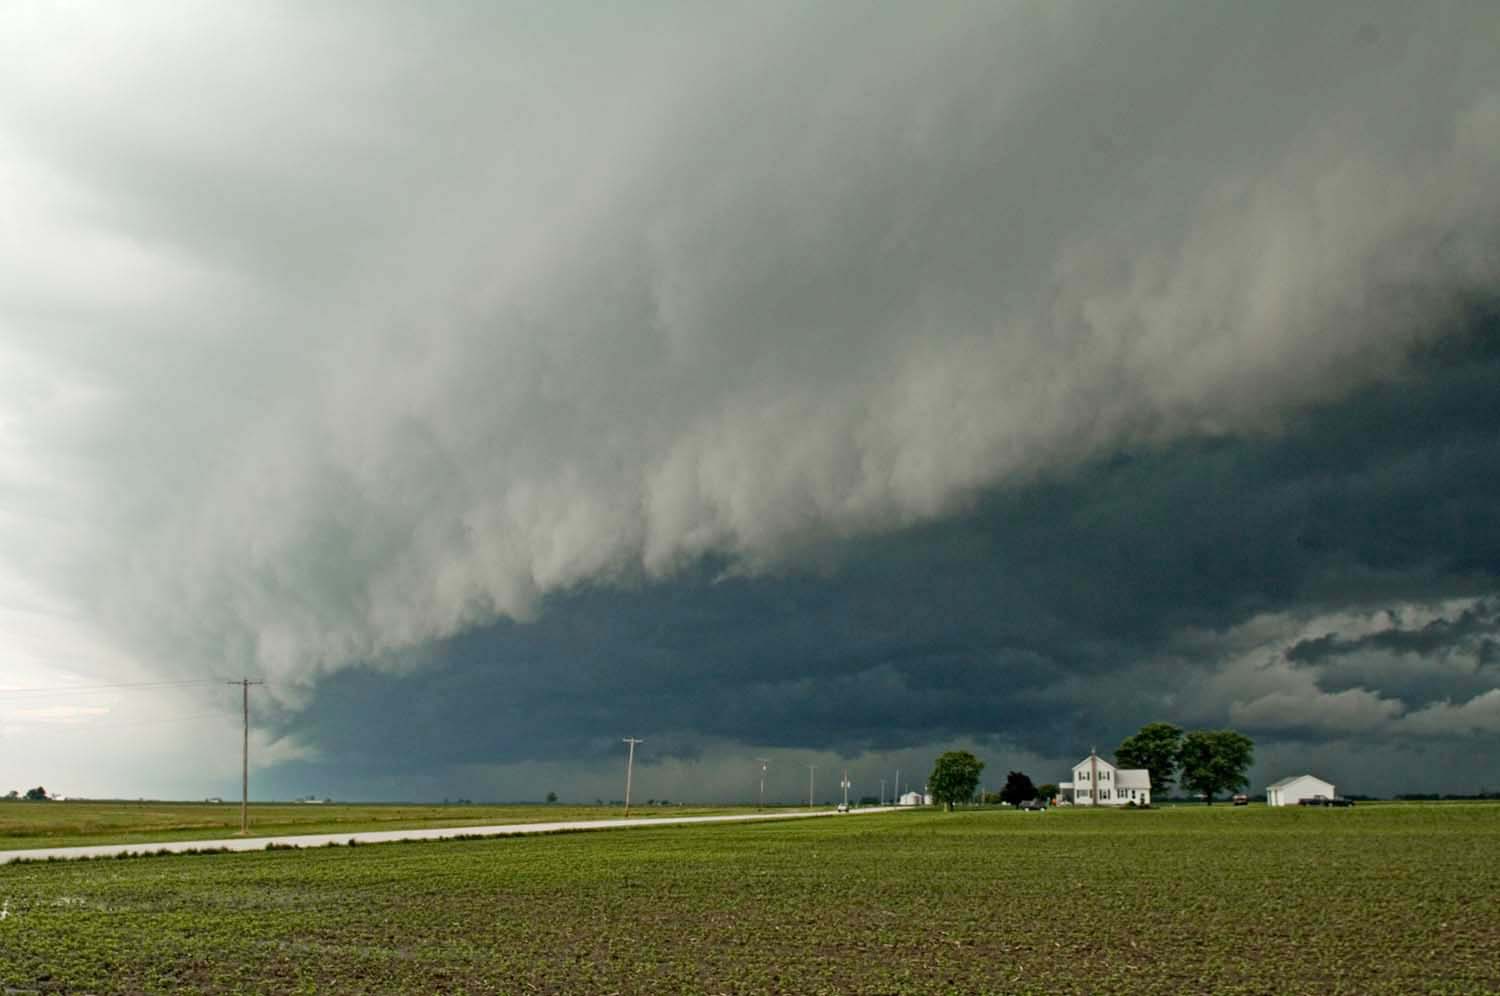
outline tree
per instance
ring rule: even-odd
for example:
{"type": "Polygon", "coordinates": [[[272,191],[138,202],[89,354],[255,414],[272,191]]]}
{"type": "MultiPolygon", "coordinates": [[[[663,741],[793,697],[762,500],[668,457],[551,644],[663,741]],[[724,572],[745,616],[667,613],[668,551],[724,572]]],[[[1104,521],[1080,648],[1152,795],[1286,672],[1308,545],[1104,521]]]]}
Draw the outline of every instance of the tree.
{"type": "Polygon", "coordinates": [[[47,801],[48,795],[44,787],[38,786],[27,791],[24,796],[25,800],[36,801],[47,801]]]}
{"type": "Polygon", "coordinates": [[[1038,792],[1031,779],[1026,774],[1016,771],[1010,771],[1007,777],[1007,781],[1000,794],[1001,801],[1013,806],[1037,798],[1038,792]]]}
{"type": "Polygon", "coordinates": [[[929,789],[935,800],[944,804],[946,810],[951,811],[955,803],[971,799],[975,793],[984,764],[968,751],[949,751],[938,757],[928,783],[929,789]]]}
{"type": "Polygon", "coordinates": [[[1115,751],[1115,762],[1119,768],[1146,769],[1149,773],[1152,796],[1165,797],[1175,778],[1183,733],[1181,729],[1164,722],[1155,722],[1146,725],[1136,734],[1125,739],[1115,751]]]}
{"type": "Polygon", "coordinates": [[[1050,804],[1052,800],[1056,798],[1058,793],[1058,786],[1053,783],[1044,783],[1037,786],[1038,797],[1044,799],[1050,804]]]}
{"type": "Polygon", "coordinates": [[[9,800],[14,800],[18,798],[19,794],[17,790],[12,789],[7,794],[5,798],[9,800]]]}
{"type": "Polygon", "coordinates": [[[556,803],[558,799],[557,793],[554,791],[549,791],[546,796],[546,802],[550,804],[552,803],[556,803]]]}
{"type": "Polygon", "coordinates": [[[1178,762],[1181,768],[1181,783],[1184,788],[1203,795],[1210,806],[1216,793],[1231,792],[1248,784],[1247,772],[1253,761],[1253,740],[1231,729],[1214,731],[1193,731],[1186,734],[1179,751],[1178,762]]]}

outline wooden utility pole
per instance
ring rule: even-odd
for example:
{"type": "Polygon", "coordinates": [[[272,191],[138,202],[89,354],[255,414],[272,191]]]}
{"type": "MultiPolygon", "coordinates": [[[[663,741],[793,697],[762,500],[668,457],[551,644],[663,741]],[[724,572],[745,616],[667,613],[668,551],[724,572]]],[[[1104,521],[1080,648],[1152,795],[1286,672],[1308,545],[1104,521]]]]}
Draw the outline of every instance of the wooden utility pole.
{"type": "Polygon", "coordinates": [[[632,776],[633,772],[633,754],[636,745],[645,741],[643,739],[633,738],[622,738],[622,742],[629,744],[629,751],[627,765],[627,779],[625,795],[625,807],[624,814],[627,818],[629,814],[632,776]]]}
{"type": "Polygon", "coordinates": [[[265,681],[243,678],[238,681],[230,681],[226,684],[241,686],[243,699],[242,783],[241,827],[238,833],[242,835],[248,835],[248,733],[249,727],[248,690],[251,685],[263,685],[265,681]]]}

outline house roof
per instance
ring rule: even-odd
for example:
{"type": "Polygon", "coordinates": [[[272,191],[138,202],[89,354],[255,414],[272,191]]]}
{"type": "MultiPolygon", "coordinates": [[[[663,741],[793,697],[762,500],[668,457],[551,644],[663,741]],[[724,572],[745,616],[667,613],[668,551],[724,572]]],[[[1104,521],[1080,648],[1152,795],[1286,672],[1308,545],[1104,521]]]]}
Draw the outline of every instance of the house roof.
{"type": "Polygon", "coordinates": [[[1150,772],[1146,769],[1117,769],[1115,775],[1115,787],[1123,789],[1150,789],[1150,772]]]}
{"type": "Polygon", "coordinates": [[[1310,774],[1301,774],[1303,775],[1290,776],[1279,780],[1268,785],[1267,789],[1276,789],[1283,788],[1293,783],[1305,778],[1310,778],[1327,785],[1333,784],[1310,774]]]}

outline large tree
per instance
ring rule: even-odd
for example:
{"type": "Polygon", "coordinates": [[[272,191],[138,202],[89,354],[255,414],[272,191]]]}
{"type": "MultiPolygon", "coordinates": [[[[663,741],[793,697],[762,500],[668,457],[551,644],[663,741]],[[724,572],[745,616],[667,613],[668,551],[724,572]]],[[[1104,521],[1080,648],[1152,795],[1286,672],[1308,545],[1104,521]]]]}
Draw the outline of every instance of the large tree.
{"type": "Polygon", "coordinates": [[[954,804],[973,798],[984,764],[968,751],[952,751],[945,753],[938,758],[928,781],[928,787],[935,800],[942,803],[949,812],[954,804]]]}
{"type": "Polygon", "coordinates": [[[1008,773],[1007,781],[1000,793],[1001,801],[1013,806],[1037,798],[1038,791],[1029,776],[1021,772],[1012,771],[1008,773]]]}
{"type": "Polygon", "coordinates": [[[1232,792],[1248,783],[1248,770],[1253,761],[1253,740],[1231,729],[1214,731],[1193,731],[1186,734],[1179,751],[1178,760],[1181,770],[1181,783],[1184,788],[1202,794],[1210,806],[1215,794],[1232,792]]]}
{"type": "Polygon", "coordinates": [[[1115,751],[1115,762],[1118,767],[1130,769],[1145,769],[1149,772],[1152,797],[1165,797],[1175,778],[1183,731],[1169,723],[1155,722],[1142,727],[1137,734],[1126,738],[1115,751]]]}

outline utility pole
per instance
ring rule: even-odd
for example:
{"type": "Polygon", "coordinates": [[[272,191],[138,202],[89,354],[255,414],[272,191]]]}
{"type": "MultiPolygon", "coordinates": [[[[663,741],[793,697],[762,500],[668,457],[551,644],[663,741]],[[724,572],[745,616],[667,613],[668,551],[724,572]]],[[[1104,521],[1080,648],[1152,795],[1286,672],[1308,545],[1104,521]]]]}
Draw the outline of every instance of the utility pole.
{"type": "Polygon", "coordinates": [[[814,779],[815,765],[809,764],[809,808],[814,807],[814,779]]]}
{"type": "Polygon", "coordinates": [[[883,807],[885,804],[885,792],[886,780],[882,778],[881,780],[880,803],[883,807]]]}
{"type": "Polygon", "coordinates": [[[894,790],[896,803],[899,805],[901,792],[900,781],[900,769],[896,769],[895,782],[895,788],[894,790]]]}
{"type": "Polygon", "coordinates": [[[848,802],[849,790],[851,784],[847,776],[847,769],[844,769],[841,785],[843,792],[843,804],[845,809],[848,810],[848,802]]]}
{"type": "Polygon", "coordinates": [[[629,816],[631,787],[633,768],[633,755],[635,746],[645,740],[636,738],[625,738],[621,740],[629,745],[629,751],[627,765],[627,778],[625,796],[625,817],[629,816]]]}
{"type": "Polygon", "coordinates": [[[765,778],[769,760],[764,758],[755,759],[760,763],[759,802],[759,808],[763,810],[764,806],[765,778]]]}
{"type": "Polygon", "coordinates": [[[243,701],[242,781],[242,795],[240,835],[248,835],[248,733],[249,727],[248,690],[251,685],[263,685],[265,681],[243,678],[238,681],[229,681],[225,684],[241,686],[243,701]]]}

